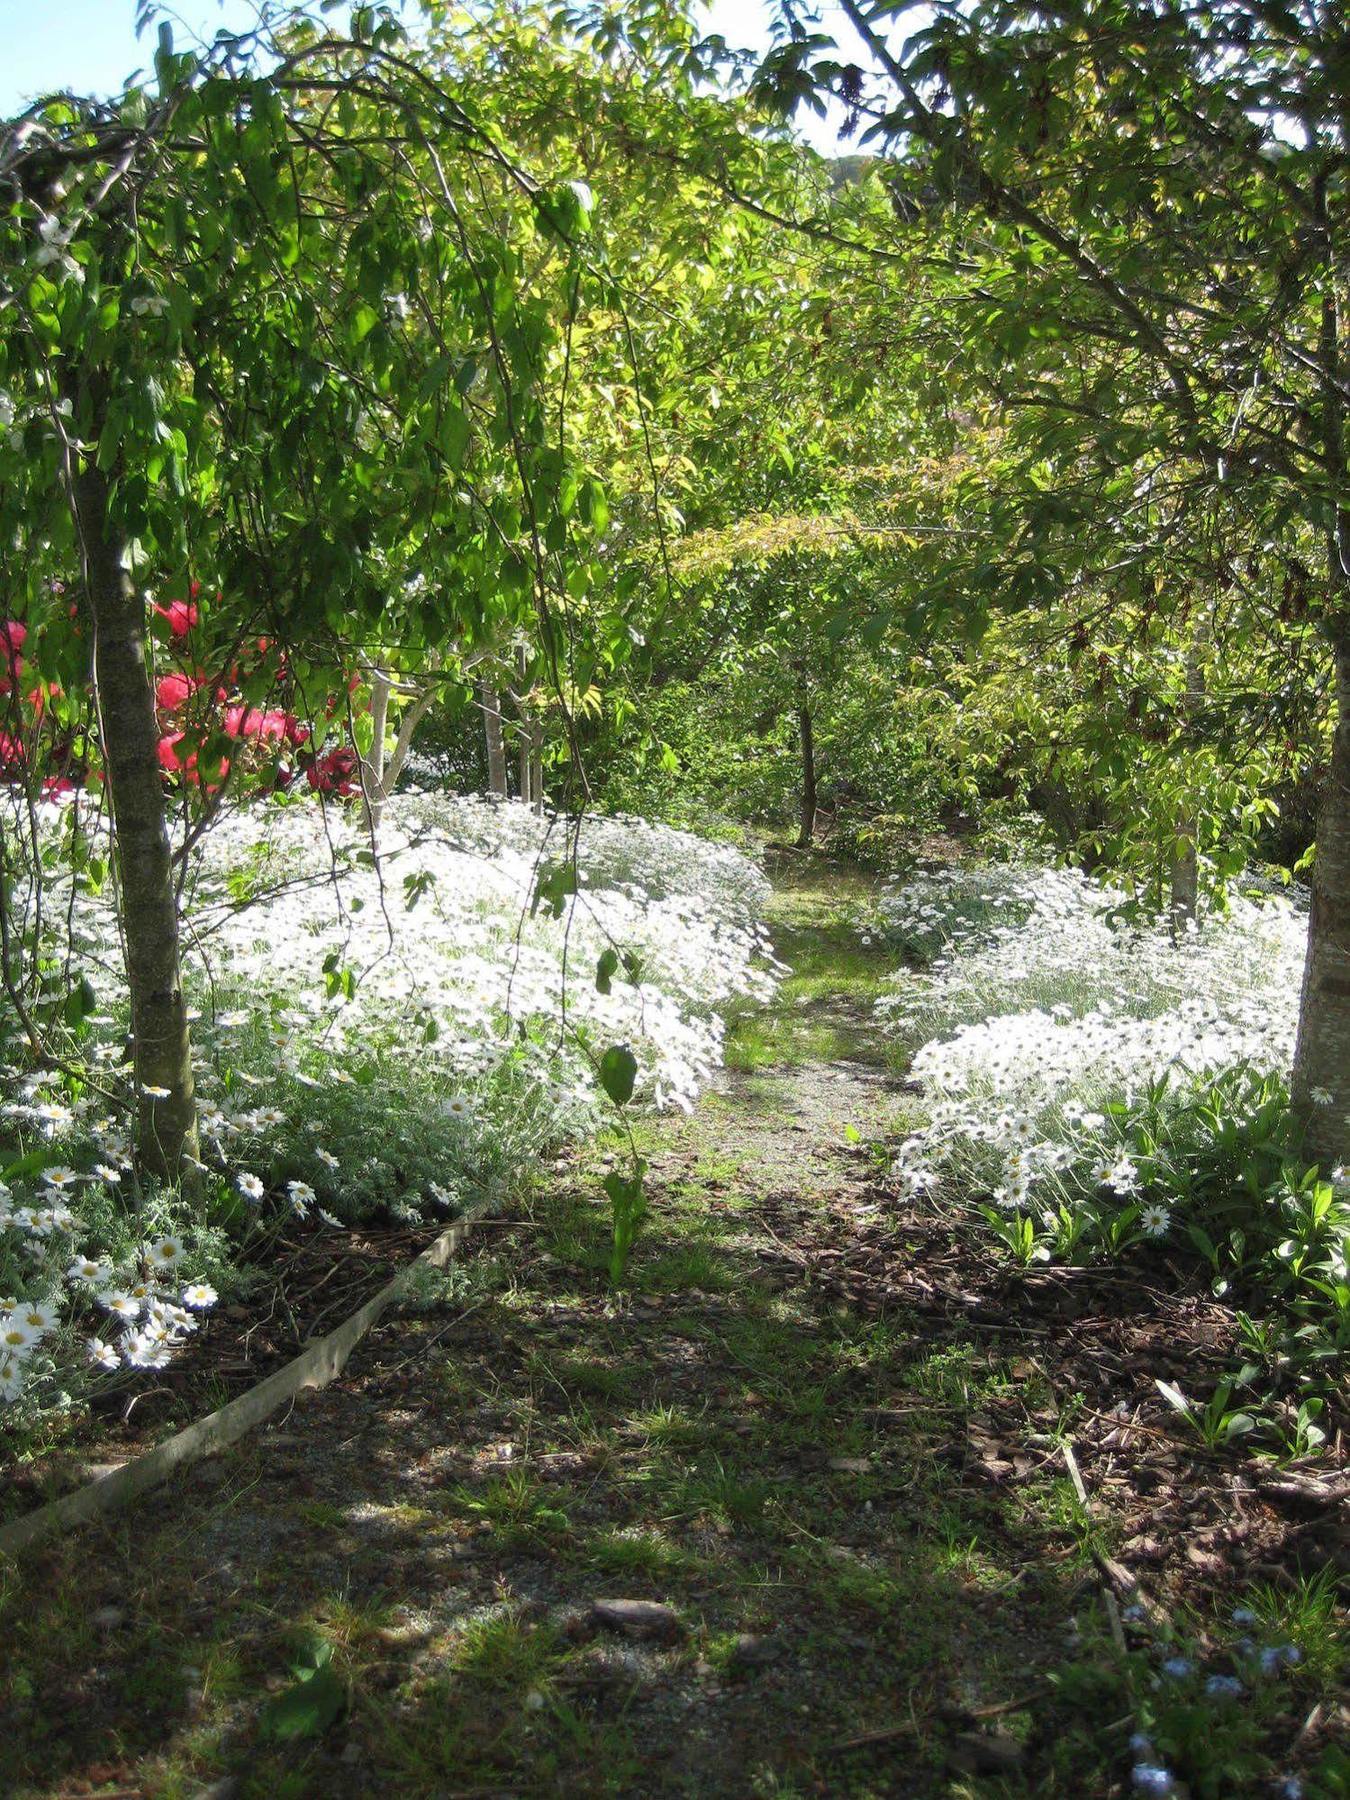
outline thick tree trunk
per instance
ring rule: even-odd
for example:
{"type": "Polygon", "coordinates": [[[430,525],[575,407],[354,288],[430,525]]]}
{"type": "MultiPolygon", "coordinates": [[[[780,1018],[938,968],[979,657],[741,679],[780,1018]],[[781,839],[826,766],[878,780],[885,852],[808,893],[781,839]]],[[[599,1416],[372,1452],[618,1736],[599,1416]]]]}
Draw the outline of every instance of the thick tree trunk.
{"type": "Polygon", "coordinates": [[[1331,763],[1320,805],[1310,913],[1308,946],[1302,990],[1293,1083],[1294,1102],[1307,1124],[1307,1154],[1327,1168],[1350,1162],[1350,621],[1343,628],[1335,652],[1337,714],[1331,763]]]}
{"type": "Polygon", "coordinates": [[[817,793],[813,725],[810,706],[803,701],[798,708],[801,766],[800,819],[797,847],[809,848],[813,842],[817,805],[817,793]]]}
{"type": "Polygon", "coordinates": [[[158,734],[153,683],[145,652],[145,604],[124,565],[126,545],[110,527],[108,481],[90,461],[75,479],[75,501],[87,599],[94,630],[94,670],[122,902],[136,1079],[140,1095],[137,1144],[141,1163],[153,1174],[194,1186],[198,1142],[187,1016],[180,974],[178,922],[162,777],[157,754],[158,734]]]}
{"type": "Polygon", "coordinates": [[[484,722],[489,793],[503,799],[508,797],[508,783],[502,724],[500,695],[497,689],[485,681],[478,684],[479,702],[484,722]]]}

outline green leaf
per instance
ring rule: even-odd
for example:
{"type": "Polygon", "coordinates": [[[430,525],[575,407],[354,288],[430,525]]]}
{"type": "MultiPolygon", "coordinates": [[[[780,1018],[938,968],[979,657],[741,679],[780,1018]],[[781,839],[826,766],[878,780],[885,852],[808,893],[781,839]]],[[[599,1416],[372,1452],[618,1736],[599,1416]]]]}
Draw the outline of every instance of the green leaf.
{"type": "Polygon", "coordinates": [[[346,1700],[346,1686],[329,1665],[331,1646],[325,1646],[326,1654],[317,1666],[298,1666],[291,1671],[298,1676],[294,1683],[273,1698],[264,1709],[260,1721],[260,1734],[265,1738],[284,1740],[319,1736],[331,1726],[343,1710],[346,1700]]]}
{"type": "Polygon", "coordinates": [[[531,917],[544,905],[552,917],[562,917],[567,897],[575,893],[577,888],[576,869],[569,863],[546,864],[540,871],[531,905],[531,917]]]}
{"type": "Polygon", "coordinates": [[[625,1045],[616,1045],[606,1050],[600,1059],[598,1071],[601,1084],[612,1102],[618,1106],[626,1105],[631,1098],[634,1090],[638,1067],[636,1059],[631,1050],[625,1045]]]}
{"type": "Polygon", "coordinates": [[[606,948],[601,954],[597,963],[595,982],[597,990],[603,994],[610,994],[612,978],[619,968],[619,959],[616,951],[612,948],[606,948]]]}

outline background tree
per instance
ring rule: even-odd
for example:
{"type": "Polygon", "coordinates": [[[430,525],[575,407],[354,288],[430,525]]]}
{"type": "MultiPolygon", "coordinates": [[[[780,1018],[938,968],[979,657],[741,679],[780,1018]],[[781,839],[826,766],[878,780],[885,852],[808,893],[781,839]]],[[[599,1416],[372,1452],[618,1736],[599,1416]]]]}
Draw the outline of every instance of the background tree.
{"type": "MultiPolygon", "coordinates": [[[[843,10],[865,47],[866,63],[842,60],[831,40],[783,8],[783,41],[765,64],[764,83],[789,101],[830,88],[868,124],[868,140],[892,147],[893,230],[876,247],[923,232],[944,248],[951,284],[944,331],[953,351],[998,394],[1042,469],[1070,470],[1085,451],[1129,480],[1161,465],[1198,469],[1213,499],[1260,539],[1285,546],[1288,570],[1298,578],[1307,533],[1317,538],[1321,568],[1308,596],[1332,661],[1338,720],[1322,804],[1294,1088],[1315,1153],[1336,1162],[1350,1150],[1350,533],[1345,460],[1346,22],[1340,8],[1312,3],[1291,9],[1226,0],[1201,11],[1134,0],[1083,0],[1053,12],[1001,2],[927,14],[843,0],[843,10]]],[[[1036,605],[1052,597],[1061,574],[1038,549],[1045,524],[1063,525],[1073,508],[1043,484],[1019,497],[1020,553],[1002,575],[1007,602],[1036,605]]]]}

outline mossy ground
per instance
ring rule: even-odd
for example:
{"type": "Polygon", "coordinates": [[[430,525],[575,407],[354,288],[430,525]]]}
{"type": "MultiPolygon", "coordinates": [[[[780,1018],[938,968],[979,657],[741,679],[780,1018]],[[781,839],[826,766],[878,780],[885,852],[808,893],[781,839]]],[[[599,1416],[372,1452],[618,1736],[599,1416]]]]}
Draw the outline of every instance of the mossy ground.
{"type": "MultiPolygon", "coordinates": [[[[873,1052],[866,1006],[885,967],[863,944],[865,883],[803,884],[779,897],[776,929],[794,973],[773,1013],[737,1022],[729,1079],[692,1117],[642,1126],[654,1201],[621,1293],[609,1288],[604,1144],[565,1168],[520,1218],[484,1224],[449,1283],[371,1335],[341,1382],[119,1519],[48,1546],[0,1576],[4,1659],[0,1791],[18,1796],[238,1796],[476,1795],[1106,1797],[1128,1791],[1128,1741],[1155,1676],[1146,1644],[1116,1655],[1096,1557],[1121,1552],[1125,1512],[1106,1483],[1084,1509],[1062,1453],[1087,1405],[1012,1326],[971,1322],[925,1306],[925,1240],[889,1217],[851,1127],[870,1138],[902,1121],[906,1099],[873,1052]],[[290,1686],[297,1645],[330,1645],[340,1705],[321,1734],[283,1742],[267,1736],[268,1703],[290,1686]],[[630,1637],[596,1621],[594,1600],[655,1600],[672,1611],[663,1635],[630,1637]]],[[[1232,1584],[1222,1572],[1197,1585],[1192,1615],[1172,1604],[1168,1639],[1218,1643],[1233,1599],[1254,1597],[1271,1638],[1301,1636],[1304,1662],[1229,1716],[1195,1715],[1194,1793],[1263,1793],[1307,1715],[1333,1719],[1339,1654],[1331,1588],[1232,1584]],[[1204,1786],[1219,1766],[1250,1770],[1253,1785],[1204,1786]]]]}

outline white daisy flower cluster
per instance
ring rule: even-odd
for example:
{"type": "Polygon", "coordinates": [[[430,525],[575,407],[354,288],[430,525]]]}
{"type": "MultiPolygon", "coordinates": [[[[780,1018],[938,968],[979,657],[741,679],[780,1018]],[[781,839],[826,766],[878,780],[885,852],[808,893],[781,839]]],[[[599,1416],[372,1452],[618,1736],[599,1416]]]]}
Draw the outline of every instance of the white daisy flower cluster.
{"type": "MultiPolygon", "coordinates": [[[[877,1009],[884,1032],[917,1045],[909,1070],[922,1093],[928,1122],[901,1147],[895,1171],[902,1190],[915,1191],[949,1175],[980,1182],[1000,1206],[1019,1212],[1063,1195],[1066,1175],[1126,1202],[1141,1190],[1140,1170],[1124,1151],[1107,1103],[1139,1097],[1160,1081],[1180,1093],[1200,1079],[1240,1067],[1282,1075],[1291,1063],[1307,921],[1288,899],[1240,900],[1176,942],[1164,925],[1126,923],[1127,895],[1070,870],[993,869],[962,872],[946,907],[940,877],[926,876],[886,905],[897,932],[944,946],[926,971],[897,973],[877,1009]]],[[[1146,1235],[1162,1236],[1168,1223],[1155,1206],[1142,1223],[1146,1235]]]]}
{"type": "Polygon", "coordinates": [[[409,1056],[443,1065],[449,1087],[461,1076],[485,1075],[527,1043],[535,1077],[567,1109],[599,1103],[593,1059],[612,1043],[627,1043],[638,1060],[638,1096],[660,1107],[689,1108],[722,1062],[725,1004],[737,996],[769,997],[777,979],[766,939],[755,920],[768,886],[751,860],[731,848],[640,821],[587,820],[576,844],[566,821],[541,820],[523,805],[411,794],[394,798],[385,814],[376,866],[359,812],[322,814],[313,804],[270,805],[241,811],[213,831],[196,868],[189,904],[197,938],[217,974],[248,989],[254,1016],[265,1006],[278,1024],[278,1050],[291,1055],[305,1039],[320,1043],[330,1064],[398,1031],[409,1056]],[[541,873],[568,863],[575,852],[576,870],[558,884],[556,906],[537,901],[541,873]],[[240,868],[267,898],[258,906],[238,907],[240,868]],[[616,966],[597,984],[597,969],[608,951],[616,966]]]}
{"type": "MultiPolygon", "coordinates": [[[[732,848],[638,820],[541,820],[526,806],[411,792],[388,803],[376,858],[359,808],[322,808],[310,795],[261,801],[222,817],[189,856],[184,908],[204,1168],[243,1207],[333,1225],[380,1204],[401,1219],[458,1208],[509,1188],[512,1173],[551,1142],[592,1129],[609,1107],[596,1073],[602,1053],[625,1044],[637,1060],[636,1103],[688,1109],[722,1062],[725,1006],[737,996],[770,997],[779,975],[758,919],[769,886],[752,860],[732,848]]],[[[52,1158],[40,1176],[25,1177],[0,1214],[0,1269],[37,1265],[31,1288],[57,1306],[62,1328],[11,1346],[1,1389],[13,1394],[30,1385],[41,1345],[54,1368],[57,1338],[83,1316],[121,1333],[89,1340],[88,1354],[101,1368],[159,1367],[215,1295],[202,1283],[165,1287],[180,1240],[158,1237],[135,1272],[117,1268],[90,1220],[126,1215],[118,1187],[131,1168],[126,1126],[92,1085],[79,1092],[57,1075],[27,1073],[12,1021],[0,1019],[0,1127],[52,1158]]],[[[88,976],[100,1010],[84,1014],[82,1048],[99,1087],[131,1093],[125,1034],[126,1004],[113,896],[58,861],[41,897],[45,950],[88,976]]],[[[74,801],[52,800],[41,807],[43,835],[64,851],[74,837],[74,801]]],[[[78,809],[87,852],[107,863],[106,830],[78,809]]],[[[37,923],[36,883],[15,889],[19,931],[37,923]]]]}
{"type": "MultiPolygon", "coordinates": [[[[201,1280],[181,1285],[185,1245],[180,1237],[165,1234],[148,1242],[134,1265],[118,1272],[104,1256],[86,1254],[75,1247],[82,1226],[75,1207],[67,1203],[16,1205],[16,1192],[0,1181],[0,1240],[18,1244],[21,1260],[29,1265],[29,1295],[0,1295],[0,1401],[15,1402],[38,1376],[53,1376],[70,1364],[79,1329],[78,1318],[101,1315],[121,1334],[113,1341],[96,1332],[84,1338],[84,1351],[92,1365],[104,1371],[162,1367],[198,1324],[197,1315],[217,1302],[216,1289],[201,1280]]],[[[57,1164],[41,1171],[38,1202],[69,1194],[85,1179],[57,1164]]]]}

